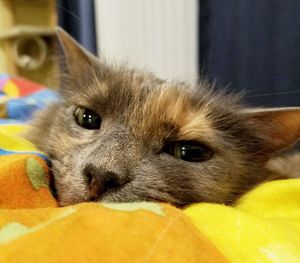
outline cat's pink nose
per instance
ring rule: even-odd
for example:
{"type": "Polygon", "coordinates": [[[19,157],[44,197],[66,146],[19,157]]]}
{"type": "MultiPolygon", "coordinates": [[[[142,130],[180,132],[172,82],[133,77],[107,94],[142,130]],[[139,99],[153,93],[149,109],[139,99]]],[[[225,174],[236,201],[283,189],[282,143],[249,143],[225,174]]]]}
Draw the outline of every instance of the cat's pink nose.
{"type": "Polygon", "coordinates": [[[84,170],[84,175],[86,178],[88,186],[88,190],[89,200],[91,201],[95,201],[99,200],[102,195],[107,192],[118,188],[121,186],[120,177],[116,173],[100,169],[92,165],[87,165],[84,170]]]}

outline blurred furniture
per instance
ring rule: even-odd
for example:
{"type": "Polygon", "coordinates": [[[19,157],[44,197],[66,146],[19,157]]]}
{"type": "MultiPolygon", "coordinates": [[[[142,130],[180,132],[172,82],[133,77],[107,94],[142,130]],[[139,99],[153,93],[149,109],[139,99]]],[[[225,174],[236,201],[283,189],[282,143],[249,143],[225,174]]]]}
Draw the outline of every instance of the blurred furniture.
{"type": "Polygon", "coordinates": [[[56,7],[55,0],[0,0],[0,73],[7,73],[22,76],[37,82],[52,86],[53,81],[50,77],[55,70],[55,63],[53,55],[54,45],[54,29],[57,23],[56,7]]]}

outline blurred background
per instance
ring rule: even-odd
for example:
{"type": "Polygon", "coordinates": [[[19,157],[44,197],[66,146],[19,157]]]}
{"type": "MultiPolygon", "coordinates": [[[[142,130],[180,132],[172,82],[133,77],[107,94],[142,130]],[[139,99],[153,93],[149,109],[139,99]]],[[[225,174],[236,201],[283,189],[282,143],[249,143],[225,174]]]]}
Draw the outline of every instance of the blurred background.
{"type": "Polygon", "coordinates": [[[54,30],[56,25],[60,25],[82,44],[94,54],[116,62],[126,62],[135,67],[150,70],[165,79],[178,79],[193,83],[201,75],[208,77],[222,87],[236,91],[245,91],[245,101],[253,105],[276,106],[300,106],[300,1],[294,0],[284,1],[278,0],[121,0],[0,0],[0,72],[21,76],[53,87],[51,75],[56,66],[54,57],[54,30]]]}

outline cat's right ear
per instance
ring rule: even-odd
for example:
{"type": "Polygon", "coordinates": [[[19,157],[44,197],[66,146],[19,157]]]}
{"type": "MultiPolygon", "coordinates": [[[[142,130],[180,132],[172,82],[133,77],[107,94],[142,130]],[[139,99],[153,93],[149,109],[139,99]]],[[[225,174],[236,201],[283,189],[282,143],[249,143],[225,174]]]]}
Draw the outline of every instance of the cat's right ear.
{"type": "Polygon", "coordinates": [[[300,138],[300,107],[289,107],[291,108],[259,109],[248,109],[243,111],[244,116],[246,116],[249,125],[252,129],[252,133],[256,135],[262,143],[260,149],[257,149],[259,153],[263,155],[267,159],[271,156],[291,146],[297,142],[300,138]]]}
{"type": "Polygon", "coordinates": [[[82,46],[73,38],[65,31],[61,28],[59,26],[56,30],[57,39],[58,47],[57,45],[58,61],[60,74],[61,90],[63,94],[71,88],[73,93],[75,88],[80,88],[78,84],[90,81],[91,77],[91,74],[95,72],[95,70],[99,71],[99,68],[103,66],[97,58],[82,46]]]}

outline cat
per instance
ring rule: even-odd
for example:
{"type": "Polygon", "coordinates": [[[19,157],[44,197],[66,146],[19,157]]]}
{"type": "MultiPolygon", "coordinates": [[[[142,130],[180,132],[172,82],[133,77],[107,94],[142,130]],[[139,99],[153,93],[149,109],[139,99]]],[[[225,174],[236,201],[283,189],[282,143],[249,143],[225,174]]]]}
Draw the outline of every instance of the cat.
{"type": "Polygon", "coordinates": [[[297,141],[300,134],[300,108],[264,109],[250,109],[239,103],[239,97],[217,91],[208,81],[202,80],[194,87],[178,82],[164,81],[151,74],[121,66],[110,65],[101,61],[86,50],[62,29],[57,29],[57,35],[60,49],[63,54],[59,60],[63,69],[60,81],[60,92],[62,99],[44,110],[37,115],[27,136],[39,149],[47,154],[51,161],[58,201],[61,206],[90,201],[113,202],[130,202],[143,201],[166,202],[179,207],[198,202],[206,202],[232,204],[243,194],[264,181],[288,177],[288,175],[274,172],[267,164],[271,158],[297,141]]]}

